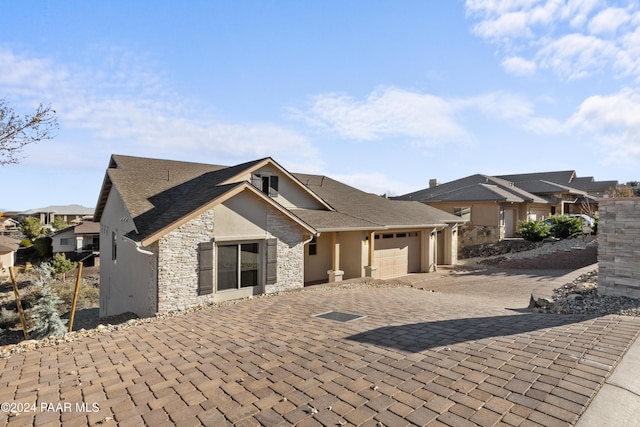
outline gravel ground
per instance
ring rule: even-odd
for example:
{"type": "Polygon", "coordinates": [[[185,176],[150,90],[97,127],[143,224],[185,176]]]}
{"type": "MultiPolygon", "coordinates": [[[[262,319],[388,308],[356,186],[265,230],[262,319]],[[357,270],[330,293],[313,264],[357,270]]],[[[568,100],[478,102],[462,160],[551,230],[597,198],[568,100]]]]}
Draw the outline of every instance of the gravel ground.
{"type": "Polygon", "coordinates": [[[594,270],[579,277],[571,283],[567,283],[559,289],[555,289],[553,297],[554,303],[543,307],[536,307],[537,311],[545,313],[578,314],[589,314],[602,315],[613,314],[633,316],[640,316],[640,299],[613,296],[599,295],[597,286],[598,274],[598,270],[594,270]]]}
{"type": "MultiPolygon", "coordinates": [[[[462,266],[474,266],[478,265],[487,266],[496,265],[505,261],[521,259],[532,259],[558,252],[562,252],[576,248],[586,248],[597,244],[597,240],[595,236],[582,236],[573,238],[560,240],[548,240],[538,244],[534,244],[534,248],[529,250],[517,252],[500,253],[496,255],[483,256],[458,260],[458,264],[462,266]]],[[[508,245],[509,241],[505,241],[501,245],[508,245]]]]}

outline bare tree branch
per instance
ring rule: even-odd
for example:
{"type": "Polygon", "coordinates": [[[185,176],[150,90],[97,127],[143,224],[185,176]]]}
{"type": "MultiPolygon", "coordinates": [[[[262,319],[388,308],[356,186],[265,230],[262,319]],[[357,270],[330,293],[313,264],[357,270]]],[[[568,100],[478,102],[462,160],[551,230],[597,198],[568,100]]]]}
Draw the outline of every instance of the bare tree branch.
{"type": "Polygon", "coordinates": [[[4,99],[0,99],[0,166],[8,164],[14,164],[19,163],[20,159],[19,155],[21,151],[26,145],[53,138],[58,128],[58,124],[55,110],[52,109],[50,105],[45,106],[41,103],[34,114],[26,115],[22,117],[16,114],[4,99]]]}

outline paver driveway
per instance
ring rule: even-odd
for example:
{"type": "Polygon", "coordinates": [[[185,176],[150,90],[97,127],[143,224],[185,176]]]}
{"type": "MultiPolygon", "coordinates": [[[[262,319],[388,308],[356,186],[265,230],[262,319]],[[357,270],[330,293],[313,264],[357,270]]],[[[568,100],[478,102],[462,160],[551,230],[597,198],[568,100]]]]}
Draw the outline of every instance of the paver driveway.
{"type": "Polygon", "coordinates": [[[442,272],[405,278],[415,287],[318,288],[272,297],[260,298],[130,327],[54,347],[39,349],[0,360],[0,402],[33,403],[32,411],[10,416],[3,411],[0,421],[15,425],[261,425],[379,425],[392,426],[415,425],[541,425],[548,426],[573,425],[635,337],[640,327],[640,319],[611,315],[602,317],[538,314],[526,309],[531,290],[550,278],[522,272],[442,272]],[[367,317],[344,323],[311,316],[333,310],[361,314],[367,317]]]}

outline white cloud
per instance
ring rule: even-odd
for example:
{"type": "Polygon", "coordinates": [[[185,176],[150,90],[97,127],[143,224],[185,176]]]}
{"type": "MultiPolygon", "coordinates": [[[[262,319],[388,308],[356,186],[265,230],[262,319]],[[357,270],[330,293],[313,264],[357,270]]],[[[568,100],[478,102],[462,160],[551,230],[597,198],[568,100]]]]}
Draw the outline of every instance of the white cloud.
{"type": "Polygon", "coordinates": [[[482,21],[473,27],[473,32],[483,38],[494,40],[499,40],[507,38],[530,38],[533,34],[529,27],[526,14],[519,12],[511,12],[500,15],[493,19],[482,21]]]}
{"type": "Polygon", "coordinates": [[[530,61],[518,56],[513,56],[505,59],[501,64],[505,71],[511,74],[518,76],[530,76],[535,74],[537,67],[535,61],[530,61]]]}
{"type": "Polygon", "coordinates": [[[475,34],[500,47],[505,59],[501,62],[505,70],[516,75],[529,76],[525,71],[533,69],[551,71],[565,80],[584,78],[596,73],[614,71],[619,76],[634,76],[640,80],[640,57],[637,33],[640,27],[640,16],[638,3],[629,1],[617,6],[610,6],[611,2],[602,0],[510,0],[505,1],[489,0],[468,0],[465,4],[468,16],[477,21],[471,26],[475,34]],[[520,67],[528,62],[536,64],[527,68],[520,67]],[[524,63],[513,62],[514,57],[521,58],[524,63]]]}
{"type": "Polygon", "coordinates": [[[575,130],[601,142],[602,150],[608,161],[626,163],[640,160],[640,92],[629,89],[624,89],[618,93],[606,96],[598,95],[587,98],[568,121],[568,125],[575,130]]]}
{"type": "Polygon", "coordinates": [[[339,181],[356,188],[362,191],[378,195],[397,196],[407,193],[415,189],[415,183],[411,186],[399,181],[396,181],[381,173],[360,173],[358,174],[328,174],[331,178],[339,181]]]}
{"type": "Polygon", "coordinates": [[[390,87],[370,94],[365,100],[361,101],[347,95],[331,93],[319,95],[313,98],[309,111],[296,113],[297,117],[316,127],[330,130],[347,139],[368,141],[399,136],[415,138],[427,143],[435,143],[463,137],[466,133],[455,119],[455,111],[447,100],[433,95],[406,91],[398,88],[390,87]]]}
{"type": "Polygon", "coordinates": [[[579,34],[570,34],[552,42],[538,51],[537,58],[540,68],[549,69],[558,75],[570,80],[582,78],[590,74],[595,70],[603,69],[610,62],[614,61],[619,53],[618,48],[613,44],[607,41],[591,36],[587,36],[579,34]]]}
{"type": "Polygon", "coordinates": [[[601,11],[595,16],[591,20],[588,25],[588,29],[590,33],[595,35],[602,34],[606,35],[615,33],[619,27],[630,21],[630,16],[627,11],[621,8],[615,8],[611,7],[601,11]]]}
{"type": "MultiPolygon", "coordinates": [[[[489,121],[506,124],[512,127],[537,134],[549,134],[563,132],[563,125],[556,120],[537,116],[535,104],[521,96],[507,92],[493,92],[465,98],[444,98],[425,93],[412,92],[393,87],[376,91],[362,101],[346,95],[326,94],[316,96],[310,108],[303,112],[297,111],[295,117],[316,128],[334,133],[345,140],[360,141],[392,140],[396,138],[411,138],[413,147],[428,146],[449,143],[467,143],[474,141],[474,135],[464,128],[464,123],[476,113],[482,113],[489,121]]],[[[541,98],[547,104],[549,99],[541,98]]]]}
{"type": "Polygon", "coordinates": [[[48,59],[21,56],[8,50],[0,50],[0,61],[8,72],[0,74],[0,89],[9,96],[12,104],[20,103],[25,105],[45,99],[51,102],[59,117],[61,135],[70,140],[74,132],[89,132],[90,140],[76,149],[85,149],[87,144],[111,147],[112,151],[124,154],[135,152],[151,152],[159,157],[168,155],[201,160],[209,156],[215,164],[215,157],[234,159],[258,158],[271,155],[289,159],[310,159],[317,155],[316,151],[305,137],[292,130],[270,123],[223,122],[197,108],[186,107],[186,102],[165,88],[169,85],[126,52],[112,50],[105,56],[110,67],[87,70],[74,70],[67,66],[61,66],[48,59]]]}

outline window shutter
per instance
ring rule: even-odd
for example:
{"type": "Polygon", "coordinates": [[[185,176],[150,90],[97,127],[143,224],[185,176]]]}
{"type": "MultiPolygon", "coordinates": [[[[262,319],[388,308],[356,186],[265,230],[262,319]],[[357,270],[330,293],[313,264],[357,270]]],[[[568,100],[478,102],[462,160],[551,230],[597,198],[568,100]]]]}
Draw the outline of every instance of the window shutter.
{"type": "Polygon", "coordinates": [[[199,287],[198,291],[199,295],[205,295],[213,293],[213,286],[214,282],[213,277],[213,252],[214,242],[203,242],[198,244],[199,278],[199,287]]]}
{"type": "Polygon", "coordinates": [[[279,183],[278,176],[271,176],[270,179],[270,184],[269,195],[272,197],[276,197],[278,194],[279,183]]]}
{"type": "Polygon", "coordinates": [[[267,249],[266,254],[266,284],[269,285],[275,284],[277,281],[277,239],[267,239],[266,242],[267,249]]]}

